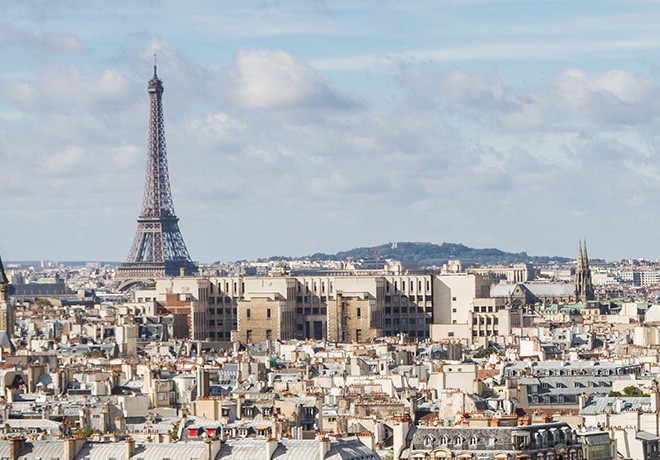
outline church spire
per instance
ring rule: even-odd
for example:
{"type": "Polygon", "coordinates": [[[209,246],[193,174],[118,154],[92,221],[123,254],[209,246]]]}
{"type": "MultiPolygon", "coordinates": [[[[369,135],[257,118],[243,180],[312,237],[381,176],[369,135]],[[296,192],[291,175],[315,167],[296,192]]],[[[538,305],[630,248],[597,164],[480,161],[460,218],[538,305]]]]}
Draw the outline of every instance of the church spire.
{"type": "Polygon", "coordinates": [[[575,300],[584,303],[591,300],[594,300],[594,291],[592,282],[591,271],[589,266],[586,241],[579,240],[579,251],[575,274],[575,300]]]}
{"type": "Polygon", "coordinates": [[[0,258],[0,285],[8,285],[9,283],[9,281],[6,275],[6,273],[3,265],[1,255],[0,258]]]}
{"type": "Polygon", "coordinates": [[[13,353],[15,350],[13,343],[11,339],[14,329],[14,324],[15,320],[14,315],[14,311],[10,303],[9,295],[10,293],[10,285],[0,257],[0,347],[4,348],[7,344],[13,353]]]}
{"type": "Polygon", "coordinates": [[[589,262],[588,258],[587,249],[586,238],[584,241],[583,257],[584,259],[584,268],[585,266],[588,270],[589,268],[589,262]]]}

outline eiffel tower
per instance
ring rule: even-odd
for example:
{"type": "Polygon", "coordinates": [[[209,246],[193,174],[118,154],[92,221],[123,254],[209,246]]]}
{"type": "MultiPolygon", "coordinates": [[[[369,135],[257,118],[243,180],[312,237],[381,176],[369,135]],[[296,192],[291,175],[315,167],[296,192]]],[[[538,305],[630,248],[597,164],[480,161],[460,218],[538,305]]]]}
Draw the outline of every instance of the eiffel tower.
{"type": "Polygon", "coordinates": [[[178,275],[183,271],[191,274],[197,272],[197,266],[193,263],[186,247],[178,225],[179,220],[175,214],[172,200],[166,154],[162,103],[163,83],[158,77],[155,64],[153,78],[148,83],[148,91],[150,99],[150,115],[148,141],[148,153],[142,209],[141,213],[137,220],[137,230],[127,260],[117,270],[115,279],[122,283],[122,288],[137,282],[178,275]]]}

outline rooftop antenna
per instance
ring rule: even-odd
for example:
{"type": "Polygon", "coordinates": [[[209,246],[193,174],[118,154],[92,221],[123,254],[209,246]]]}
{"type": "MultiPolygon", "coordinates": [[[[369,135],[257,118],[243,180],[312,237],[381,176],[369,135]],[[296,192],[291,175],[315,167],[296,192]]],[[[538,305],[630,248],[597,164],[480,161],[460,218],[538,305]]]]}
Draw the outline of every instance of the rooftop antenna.
{"type": "Polygon", "coordinates": [[[157,54],[155,53],[153,54],[154,60],[154,77],[158,76],[157,75],[156,68],[157,70],[157,54]]]}

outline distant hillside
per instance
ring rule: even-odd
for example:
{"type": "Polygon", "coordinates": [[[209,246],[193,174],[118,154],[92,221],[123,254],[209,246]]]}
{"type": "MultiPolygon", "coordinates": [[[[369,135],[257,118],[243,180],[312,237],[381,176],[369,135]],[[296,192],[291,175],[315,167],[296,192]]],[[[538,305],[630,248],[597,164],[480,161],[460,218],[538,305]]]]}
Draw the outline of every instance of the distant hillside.
{"type": "Polygon", "coordinates": [[[372,247],[365,247],[357,248],[332,254],[317,253],[304,258],[311,260],[344,260],[349,258],[356,259],[372,259],[377,257],[381,259],[393,259],[408,262],[414,262],[421,267],[441,266],[450,259],[459,259],[468,260],[484,264],[509,264],[525,262],[540,264],[569,262],[573,259],[563,257],[531,256],[524,252],[518,253],[505,252],[495,248],[476,249],[468,247],[462,244],[448,243],[436,244],[428,243],[400,242],[398,243],[390,243],[372,247]]]}

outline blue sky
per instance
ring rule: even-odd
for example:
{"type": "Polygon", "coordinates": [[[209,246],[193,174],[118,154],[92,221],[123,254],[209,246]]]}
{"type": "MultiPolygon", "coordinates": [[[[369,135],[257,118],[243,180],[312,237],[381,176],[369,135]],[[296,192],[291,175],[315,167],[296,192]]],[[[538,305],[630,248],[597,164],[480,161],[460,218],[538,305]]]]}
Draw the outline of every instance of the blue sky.
{"type": "Polygon", "coordinates": [[[588,239],[590,255],[610,260],[631,257],[660,258],[660,137],[660,28],[660,3],[655,1],[308,1],[33,1],[0,3],[0,192],[3,198],[0,253],[4,259],[123,260],[128,252],[140,209],[145,162],[148,101],[146,85],[157,52],[159,73],[165,84],[164,106],[169,163],[175,208],[190,254],[200,262],[335,251],[393,241],[443,241],[543,255],[575,256],[579,237],[588,239]]]}

